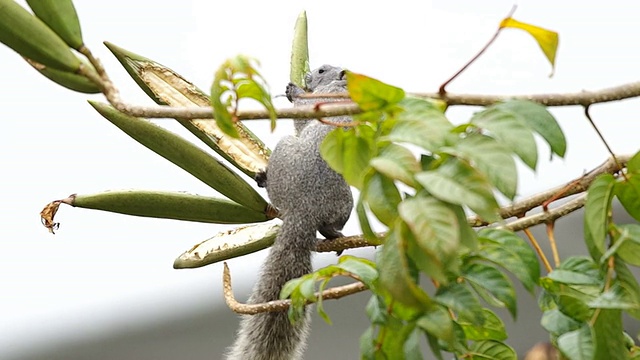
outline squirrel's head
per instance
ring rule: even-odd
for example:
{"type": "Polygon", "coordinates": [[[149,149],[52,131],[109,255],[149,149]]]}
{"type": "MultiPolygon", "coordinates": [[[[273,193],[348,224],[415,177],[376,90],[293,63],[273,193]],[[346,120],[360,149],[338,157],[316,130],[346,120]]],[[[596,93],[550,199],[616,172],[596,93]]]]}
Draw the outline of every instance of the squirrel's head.
{"type": "Polygon", "coordinates": [[[306,74],[305,77],[306,90],[310,92],[314,91],[317,87],[323,85],[327,85],[334,81],[339,80],[344,80],[346,75],[344,68],[328,65],[322,65],[322,66],[306,74]]]}

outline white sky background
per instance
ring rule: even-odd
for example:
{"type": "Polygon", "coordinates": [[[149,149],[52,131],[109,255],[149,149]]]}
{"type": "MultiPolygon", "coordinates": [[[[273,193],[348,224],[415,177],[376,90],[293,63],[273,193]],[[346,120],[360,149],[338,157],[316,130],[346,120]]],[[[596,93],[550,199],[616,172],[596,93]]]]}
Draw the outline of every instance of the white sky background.
{"type": "MultiPolygon", "coordinates": [[[[91,336],[126,323],[133,324],[165,315],[187,313],[200,305],[221,303],[221,265],[178,271],[171,268],[175,256],[228,226],[139,218],[62,206],[56,219],[62,223],[57,235],[50,235],[39,223],[39,212],[47,202],[75,193],[89,194],[105,190],[133,188],[213,193],[208,187],[129,138],[95,112],[84,100],[103,98],[73,93],[46,80],[9,49],[0,45],[0,120],[3,126],[0,136],[0,197],[4,201],[0,242],[0,359],[42,342],[56,341],[67,336],[91,336]]],[[[282,94],[288,80],[292,27],[300,10],[308,10],[311,67],[327,63],[340,65],[412,91],[433,91],[484,45],[514,3],[510,1],[393,1],[392,5],[339,1],[171,1],[157,2],[112,0],[108,2],[76,1],[86,44],[101,58],[125,99],[134,103],[151,104],[101,42],[105,40],[169,66],[207,91],[216,68],[227,58],[242,53],[257,57],[274,94],[282,94]]],[[[640,80],[640,51],[636,45],[640,29],[640,3],[632,1],[535,1],[521,1],[514,18],[560,32],[560,45],[555,76],[549,79],[550,67],[534,41],[522,31],[506,30],[484,56],[448,88],[449,92],[492,93],[569,92],[607,87],[640,80]]],[[[521,167],[520,194],[527,195],[577,176],[607,159],[607,152],[583,116],[581,108],[552,109],[569,139],[567,159],[548,162],[548,149],[542,144],[538,175],[521,167]]],[[[636,99],[592,107],[592,116],[616,153],[628,153],[638,151],[640,101],[636,99]]],[[[250,287],[265,251],[230,263],[238,289],[250,287]]],[[[248,123],[272,148],[279,137],[292,131],[290,121],[280,123],[277,133],[270,135],[266,121],[248,123]]],[[[454,107],[447,115],[456,122],[465,121],[474,109],[454,107]]],[[[167,119],[158,121],[187,136],[180,126],[167,119]]],[[[346,233],[353,234],[358,230],[353,218],[346,233]]],[[[334,255],[316,256],[331,261],[334,255]]],[[[289,106],[282,98],[276,103],[289,106]]]]}

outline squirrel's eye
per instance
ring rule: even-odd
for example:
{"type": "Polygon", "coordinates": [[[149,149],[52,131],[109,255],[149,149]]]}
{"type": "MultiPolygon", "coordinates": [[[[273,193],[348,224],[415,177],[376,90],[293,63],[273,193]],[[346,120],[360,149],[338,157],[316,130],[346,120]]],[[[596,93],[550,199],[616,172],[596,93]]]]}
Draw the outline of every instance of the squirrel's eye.
{"type": "Polygon", "coordinates": [[[321,74],[324,73],[325,70],[324,69],[320,69],[318,72],[321,74]]]}

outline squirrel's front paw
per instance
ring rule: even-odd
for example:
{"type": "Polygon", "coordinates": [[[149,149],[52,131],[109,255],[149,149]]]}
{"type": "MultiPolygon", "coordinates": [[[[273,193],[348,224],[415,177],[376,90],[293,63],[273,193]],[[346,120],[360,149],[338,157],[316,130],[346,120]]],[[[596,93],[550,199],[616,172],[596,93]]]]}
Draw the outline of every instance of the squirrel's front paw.
{"type": "Polygon", "coordinates": [[[262,170],[258,172],[257,172],[254,179],[256,180],[258,187],[265,188],[267,185],[267,174],[266,170],[262,170]]]}
{"type": "Polygon", "coordinates": [[[297,97],[305,91],[293,83],[289,83],[286,88],[285,94],[286,94],[287,99],[291,102],[293,102],[293,99],[297,97]]]}

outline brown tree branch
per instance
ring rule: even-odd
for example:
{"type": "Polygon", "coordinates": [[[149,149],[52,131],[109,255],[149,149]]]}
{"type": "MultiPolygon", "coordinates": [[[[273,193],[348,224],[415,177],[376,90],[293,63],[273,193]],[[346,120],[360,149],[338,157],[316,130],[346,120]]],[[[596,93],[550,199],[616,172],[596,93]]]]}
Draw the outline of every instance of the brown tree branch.
{"type": "MultiPolygon", "coordinates": [[[[291,304],[291,300],[276,300],[264,303],[254,304],[247,304],[241,303],[235,300],[232,289],[230,271],[225,261],[223,272],[223,290],[225,301],[229,308],[236,313],[253,315],[258,313],[282,311],[287,310],[291,304]]],[[[350,284],[331,288],[315,294],[316,299],[322,296],[322,300],[337,299],[369,289],[361,281],[350,284]]],[[[313,303],[308,300],[307,304],[313,303]]]]}
{"type": "MultiPolygon", "coordinates": [[[[544,204],[549,199],[553,197],[553,201],[586,191],[598,175],[606,173],[615,173],[619,171],[617,163],[614,158],[609,158],[607,161],[582,176],[563,185],[539,193],[523,199],[500,209],[499,214],[504,219],[516,216],[521,216],[533,209],[544,204]],[[560,195],[556,196],[559,191],[563,191],[560,195]]],[[[514,231],[519,231],[540,224],[554,221],[584,206],[586,195],[584,194],[554,209],[529,216],[525,216],[498,227],[514,231]]],[[[330,252],[362,247],[377,246],[367,242],[362,235],[357,235],[329,240],[319,240],[316,246],[316,252],[330,252]]],[[[470,225],[475,227],[490,225],[477,216],[471,216],[466,219],[470,225]]],[[[624,167],[632,155],[620,155],[615,158],[624,167]]],[[[383,237],[386,233],[379,233],[378,236],[383,237]]]]}

